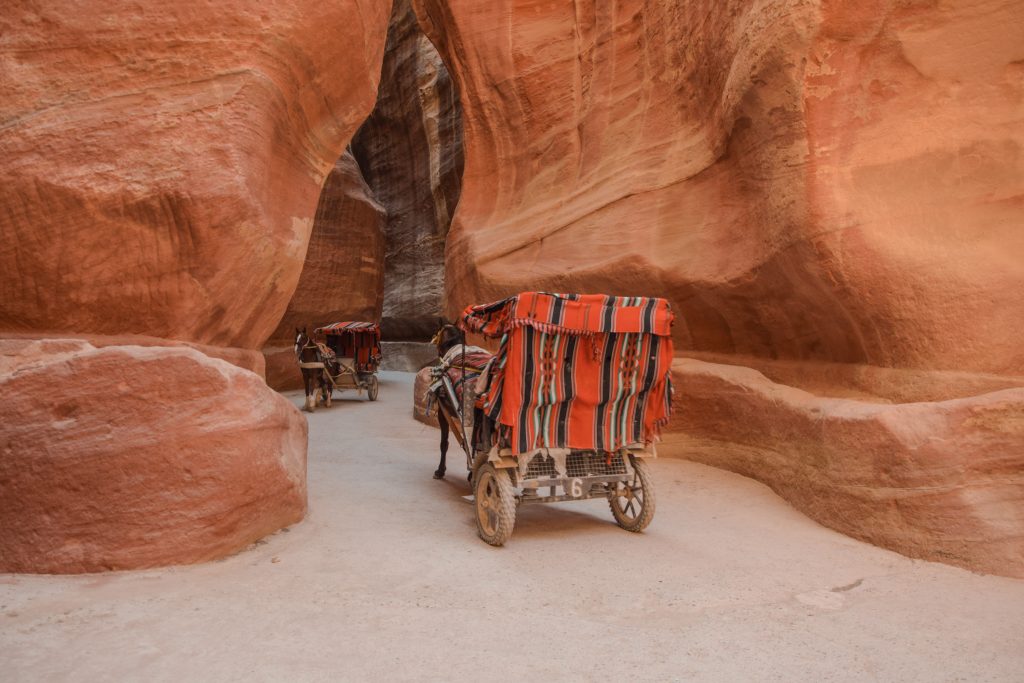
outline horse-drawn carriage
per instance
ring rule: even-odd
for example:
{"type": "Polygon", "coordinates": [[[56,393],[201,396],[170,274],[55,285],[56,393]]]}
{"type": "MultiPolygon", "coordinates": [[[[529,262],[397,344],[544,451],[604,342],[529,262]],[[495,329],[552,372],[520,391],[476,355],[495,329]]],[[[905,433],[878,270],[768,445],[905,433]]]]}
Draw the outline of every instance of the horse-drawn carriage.
{"type": "Polygon", "coordinates": [[[467,453],[480,538],[493,545],[502,545],[512,533],[518,505],[606,497],[617,525],[629,531],[641,532],[651,521],[655,506],[653,486],[645,459],[655,457],[654,443],[671,412],[672,312],[665,299],[526,292],[495,303],[467,308],[458,323],[460,329],[501,341],[496,355],[480,370],[480,358],[474,363],[460,362],[458,347],[451,348],[435,373],[434,389],[440,412],[467,453]],[[470,417],[466,392],[476,395],[470,417]]]}
{"type": "Polygon", "coordinates": [[[377,373],[382,357],[380,341],[381,337],[379,324],[367,322],[338,322],[315,329],[313,335],[322,335],[324,341],[318,341],[305,335],[305,331],[299,332],[296,342],[296,349],[306,388],[306,408],[311,411],[316,402],[317,393],[324,405],[330,406],[335,390],[356,389],[361,393],[365,391],[370,402],[377,399],[379,387],[377,373]]]}

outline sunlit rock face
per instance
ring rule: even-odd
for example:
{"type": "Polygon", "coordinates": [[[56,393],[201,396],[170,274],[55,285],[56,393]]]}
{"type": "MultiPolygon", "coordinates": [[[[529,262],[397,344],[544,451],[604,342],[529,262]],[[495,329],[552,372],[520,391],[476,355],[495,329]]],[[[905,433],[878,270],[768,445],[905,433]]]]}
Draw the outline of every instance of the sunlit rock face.
{"type": "Polygon", "coordinates": [[[372,196],[351,153],[346,150],[328,176],[321,193],[303,269],[294,294],[283,317],[264,350],[267,361],[267,382],[273,388],[281,390],[302,387],[302,380],[293,346],[297,328],[306,328],[310,332],[322,325],[346,320],[375,321],[380,319],[383,298],[384,268],[384,227],[387,214],[372,196]]]}
{"type": "Polygon", "coordinates": [[[448,311],[527,288],[667,295],[681,319],[675,331],[679,349],[907,367],[1018,373],[1024,361],[1016,323],[1024,317],[1024,238],[1021,196],[1024,173],[1024,41],[1019,40],[1024,8],[1020,3],[760,2],[733,0],[708,4],[679,2],[547,3],[525,0],[487,4],[416,0],[413,5],[460,86],[464,109],[466,164],[459,207],[448,240],[448,311]]]}
{"type": "Polygon", "coordinates": [[[300,415],[263,383],[260,348],[280,321],[300,277],[322,183],[375,102],[390,4],[362,0],[323,4],[306,0],[276,5],[239,0],[228,3],[33,2],[13,0],[0,11],[0,152],[0,335],[50,351],[51,337],[71,336],[105,340],[103,349],[81,348],[57,359],[7,363],[0,370],[5,409],[0,431],[0,571],[74,572],[192,562],[221,556],[304,516],[306,427],[300,415]]]}
{"type": "Polygon", "coordinates": [[[814,386],[828,403],[827,420],[818,406],[794,408],[761,385],[681,371],[677,385],[682,407],[674,427],[690,440],[674,452],[758,477],[821,523],[907,554],[1003,573],[1018,571],[1024,523],[1011,509],[1021,501],[1024,401],[1012,388],[1024,385],[1024,348],[1017,328],[1024,317],[1024,108],[1024,4],[1006,2],[783,1],[552,3],[522,0],[490,4],[413,0],[414,8],[459,85],[464,110],[465,160],[462,195],[447,241],[446,302],[448,312],[529,289],[665,296],[678,314],[675,336],[679,353],[717,354],[724,369],[759,362],[796,363],[789,377],[814,386]],[[887,367],[919,374],[885,378],[897,386],[881,404],[843,382],[887,367]],[[944,370],[979,375],[961,382],[966,392],[942,399],[914,389],[922,376],[944,370]],[[990,374],[1011,386],[995,397],[986,387],[990,374]],[[854,423],[835,415],[862,410],[873,414],[854,423]]]}
{"type": "Polygon", "coordinates": [[[463,164],[461,114],[457,91],[440,56],[420,28],[408,0],[397,0],[391,18],[381,77],[380,93],[375,109],[353,139],[353,151],[377,200],[387,209],[387,242],[383,312],[383,329],[386,340],[412,339],[426,341],[436,329],[437,317],[444,313],[444,256],[446,235],[459,197],[463,164]]]}
{"type": "Polygon", "coordinates": [[[306,422],[296,408],[266,386],[259,375],[186,347],[107,346],[99,349],[82,340],[0,341],[0,391],[5,403],[0,435],[0,572],[78,573],[199,562],[235,552],[268,533],[302,519],[306,509],[306,422]]]}

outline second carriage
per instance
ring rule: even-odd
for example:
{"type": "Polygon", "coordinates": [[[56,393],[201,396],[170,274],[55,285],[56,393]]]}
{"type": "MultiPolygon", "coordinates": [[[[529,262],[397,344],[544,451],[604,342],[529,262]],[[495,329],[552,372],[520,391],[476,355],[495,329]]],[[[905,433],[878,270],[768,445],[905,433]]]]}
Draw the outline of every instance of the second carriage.
{"type": "Polygon", "coordinates": [[[376,323],[368,322],[338,322],[315,329],[314,333],[323,335],[330,357],[329,362],[325,362],[324,404],[330,405],[331,396],[335,390],[356,389],[361,393],[365,390],[368,400],[373,401],[377,400],[379,389],[378,370],[382,359],[380,326],[376,323]]]}

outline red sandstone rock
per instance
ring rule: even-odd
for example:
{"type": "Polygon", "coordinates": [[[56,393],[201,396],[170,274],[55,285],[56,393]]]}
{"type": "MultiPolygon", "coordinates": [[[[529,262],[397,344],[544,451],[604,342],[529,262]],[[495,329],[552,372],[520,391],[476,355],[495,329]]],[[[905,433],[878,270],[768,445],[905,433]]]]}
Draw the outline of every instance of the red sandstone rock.
{"type": "Polygon", "coordinates": [[[121,335],[113,336],[70,333],[55,339],[39,339],[37,335],[8,333],[0,341],[0,376],[6,372],[2,357],[5,354],[16,356],[41,352],[56,343],[58,349],[63,345],[77,341],[83,341],[97,348],[112,346],[150,346],[192,348],[208,356],[225,361],[263,377],[265,373],[264,355],[258,351],[231,347],[221,347],[136,335],[121,335]]]}
{"type": "Polygon", "coordinates": [[[318,326],[343,320],[380,321],[384,278],[384,232],[385,211],[372,196],[351,153],[346,150],[328,177],[320,196],[313,230],[300,279],[286,311],[264,350],[267,367],[267,382],[273,388],[281,390],[300,388],[302,383],[293,348],[296,328],[306,327],[311,332],[318,326]]]}
{"type": "Polygon", "coordinates": [[[1020,374],[1024,359],[1018,328],[1024,316],[1024,205],[1020,200],[1024,179],[1024,71],[1024,4],[975,0],[957,3],[713,2],[540,3],[535,0],[485,3],[414,0],[414,8],[458,81],[464,110],[466,160],[462,194],[448,241],[448,312],[453,315],[465,305],[535,288],[667,296],[679,314],[677,348],[783,358],[852,362],[886,366],[1020,374]]]}
{"type": "Polygon", "coordinates": [[[1024,386],[940,401],[892,404],[822,397],[774,383],[753,369],[680,358],[674,365],[676,403],[671,432],[659,449],[662,454],[676,455],[727,469],[761,480],[816,521],[847,534],[911,556],[958,565],[980,571],[1024,578],[1024,386]]]}
{"type": "Polygon", "coordinates": [[[4,418],[0,423],[0,572],[73,573],[197,562],[233,553],[264,535],[302,519],[306,508],[305,459],[307,426],[299,411],[269,389],[259,376],[188,348],[113,346],[97,349],[81,340],[5,341],[0,347],[0,393],[4,398],[4,418]]]}
{"type": "MultiPolygon", "coordinates": [[[[0,14],[0,73],[5,87],[0,109],[0,333],[120,337],[180,340],[263,373],[259,348],[278,324],[299,278],[322,182],[375,102],[390,5],[366,0],[327,5],[304,1],[275,5],[245,1],[213,5],[192,0],[169,4],[13,1],[0,14]]],[[[95,350],[83,347],[64,359],[24,368],[25,355],[4,347],[11,368],[0,374],[5,407],[0,430],[0,570],[73,572],[197,561],[223,555],[302,517],[305,506],[305,421],[267,388],[258,377],[187,349],[117,347],[95,350]]]]}
{"type": "Polygon", "coordinates": [[[375,1],[259,3],[248,0],[213,4],[194,1],[140,4],[116,0],[101,5],[60,0],[47,3],[13,0],[0,13],[0,47],[4,89],[0,110],[3,132],[0,191],[0,331],[142,334],[224,346],[259,348],[279,322],[299,278],[321,185],[358,126],[374,107],[390,4],[375,1]]]}
{"type": "MultiPolygon", "coordinates": [[[[799,360],[812,359],[918,369],[1018,375],[1024,366],[1021,232],[1022,52],[1020,3],[749,2],[502,3],[414,0],[421,22],[440,47],[463,91],[467,157],[462,198],[448,246],[448,310],[522,289],[545,288],[665,295],[680,313],[679,348],[799,360]]],[[[101,10],[62,0],[44,5],[17,0],[0,13],[0,63],[6,87],[0,105],[0,332],[153,335],[229,347],[258,348],[277,324],[298,280],[321,182],[375,100],[388,3],[206,5],[192,1],[161,6],[110,2],[101,10]]],[[[29,502],[5,509],[0,531],[5,567],[64,571],[196,560],[221,554],[301,513],[277,458],[295,453],[299,422],[274,412],[269,450],[252,421],[274,403],[249,374],[184,349],[71,348],[61,358],[28,368],[23,352],[1,379],[6,398],[1,447],[2,484],[29,502]],[[265,497],[281,502],[269,520],[216,507],[265,497]],[[229,527],[180,527],[211,511],[229,527]],[[191,462],[211,476],[185,486],[191,462]],[[151,499],[118,497],[136,490],[157,492],[151,499]]],[[[707,461],[762,477],[817,519],[904,552],[998,571],[1019,557],[1019,389],[925,404],[859,407],[765,386],[756,377],[691,373],[684,373],[678,422],[695,439],[716,440],[707,461]]]]}

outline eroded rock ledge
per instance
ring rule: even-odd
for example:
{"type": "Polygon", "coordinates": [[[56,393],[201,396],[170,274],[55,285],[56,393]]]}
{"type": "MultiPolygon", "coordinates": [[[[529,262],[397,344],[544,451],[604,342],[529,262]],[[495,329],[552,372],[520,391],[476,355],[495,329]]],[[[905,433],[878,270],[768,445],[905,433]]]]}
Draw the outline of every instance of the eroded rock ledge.
{"type": "Polygon", "coordinates": [[[1024,578],[1024,386],[942,400],[894,403],[826,397],[774,382],[752,368],[679,358],[674,364],[676,403],[671,429],[660,449],[661,454],[681,457],[728,469],[764,482],[800,510],[822,524],[852,536],[910,556],[954,564],[984,572],[1024,578]]]}

